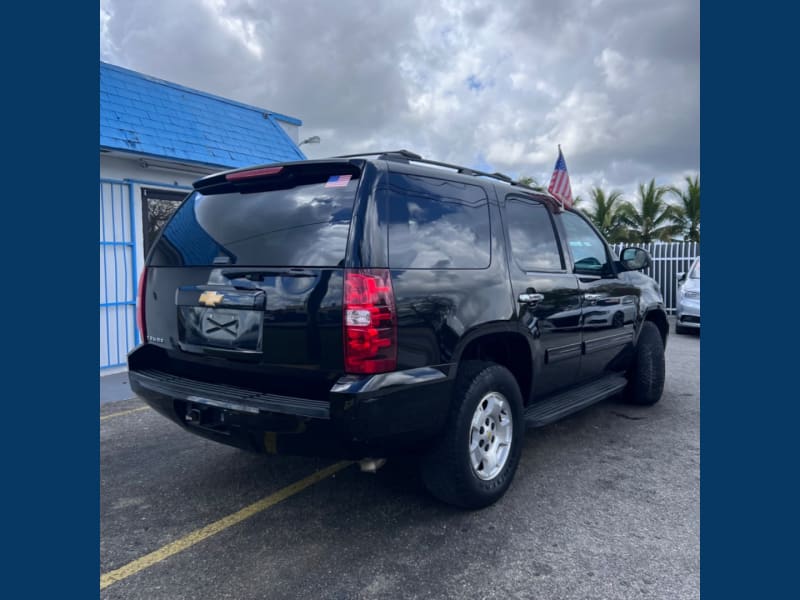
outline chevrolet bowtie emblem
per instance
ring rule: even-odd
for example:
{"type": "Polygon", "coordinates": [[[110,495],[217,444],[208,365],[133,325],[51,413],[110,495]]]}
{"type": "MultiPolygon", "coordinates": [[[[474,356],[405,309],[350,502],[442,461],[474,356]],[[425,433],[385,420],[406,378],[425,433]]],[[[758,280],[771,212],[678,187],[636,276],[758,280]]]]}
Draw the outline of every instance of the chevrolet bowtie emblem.
{"type": "Polygon", "coordinates": [[[214,291],[204,291],[199,298],[199,302],[206,305],[212,307],[217,305],[223,300],[224,296],[214,291]]]}

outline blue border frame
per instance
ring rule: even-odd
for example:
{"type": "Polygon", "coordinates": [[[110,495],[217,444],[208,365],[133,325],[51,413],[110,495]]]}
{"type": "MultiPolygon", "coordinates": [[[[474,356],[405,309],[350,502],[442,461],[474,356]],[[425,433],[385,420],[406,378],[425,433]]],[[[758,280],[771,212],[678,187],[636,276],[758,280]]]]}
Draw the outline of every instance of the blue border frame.
{"type": "Polygon", "coordinates": [[[52,598],[68,594],[78,598],[98,598],[99,532],[99,388],[97,374],[99,322],[94,302],[98,292],[98,213],[97,208],[99,83],[97,73],[99,7],[86,3],[50,3],[44,11],[40,5],[20,3],[6,6],[3,46],[8,60],[4,66],[6,175],[4,181],[3,240],[8,266],[6,271],[4,339],[7,343],[4,392],[16,417],[4,430],[6,476],[5,512],[9,516],[6,534],[7,556],[4,596],[52,598]]]}

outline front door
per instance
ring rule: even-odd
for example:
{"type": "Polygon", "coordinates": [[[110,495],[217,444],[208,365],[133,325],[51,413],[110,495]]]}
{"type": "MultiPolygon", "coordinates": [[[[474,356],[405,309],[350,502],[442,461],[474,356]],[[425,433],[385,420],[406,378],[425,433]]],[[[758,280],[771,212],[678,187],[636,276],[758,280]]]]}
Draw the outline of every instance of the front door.
{"type": "Polygon", "coordinates": [[[577,213],[564,212],[560,216],[575,275],[579,281],[581,296],[581,323],[583,346],[583,357],[580,368],[580,379],[590,379],[609,371],[617,371],[623,360],[622,352],[632,343],[638,314],[640,290],[616,273],[611,253],[606,243],[589,223],[577,213]]]}

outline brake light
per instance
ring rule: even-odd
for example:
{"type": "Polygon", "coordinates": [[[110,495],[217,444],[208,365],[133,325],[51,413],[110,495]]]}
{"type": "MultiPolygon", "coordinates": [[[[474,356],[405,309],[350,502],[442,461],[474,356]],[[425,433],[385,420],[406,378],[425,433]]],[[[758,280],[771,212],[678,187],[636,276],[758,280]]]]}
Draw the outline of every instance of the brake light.
{"type": "Polygon", "coordinates": [[[363,374],[381,373],[395,370],[397,361],[397,319],[390,272],[386,269],[347,269],[345,273],[343,309],[344,313],[344,355],[345,369],[346,373],[363,374]]]}
{"type": "Polygon", "coordinates": [[[239,181],[254,178],[278,174],[282,171],[283,167],[264,167],[266,168],[251,169],[249,170],[230,173],[226,175],[226,180],[231,181],[239,181]]]}
{"type": "Polygon", "coordinates": [[[145,298],[146,278],[147,268],[145,267],[142,271],[139,278],[136,311],[137,324],[140,335],[140,339],[142,342],[146,341],[145,307],[145,298]]]}

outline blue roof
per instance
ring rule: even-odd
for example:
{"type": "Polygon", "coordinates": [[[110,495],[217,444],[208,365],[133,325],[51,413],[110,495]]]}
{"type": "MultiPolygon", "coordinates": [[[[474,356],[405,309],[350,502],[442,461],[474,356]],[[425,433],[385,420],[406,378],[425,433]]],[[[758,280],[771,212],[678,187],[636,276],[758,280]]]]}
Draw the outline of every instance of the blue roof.
{"type": "Polygon", "coordinates": [[[303,123],[298,119],[202,92],[102,62],[100,66],[100,147],[150,156],[223,167],[239,167],[274,162],[301,160],[306,157],[277,121],[281,120],[298,126],[303,123]]]}

